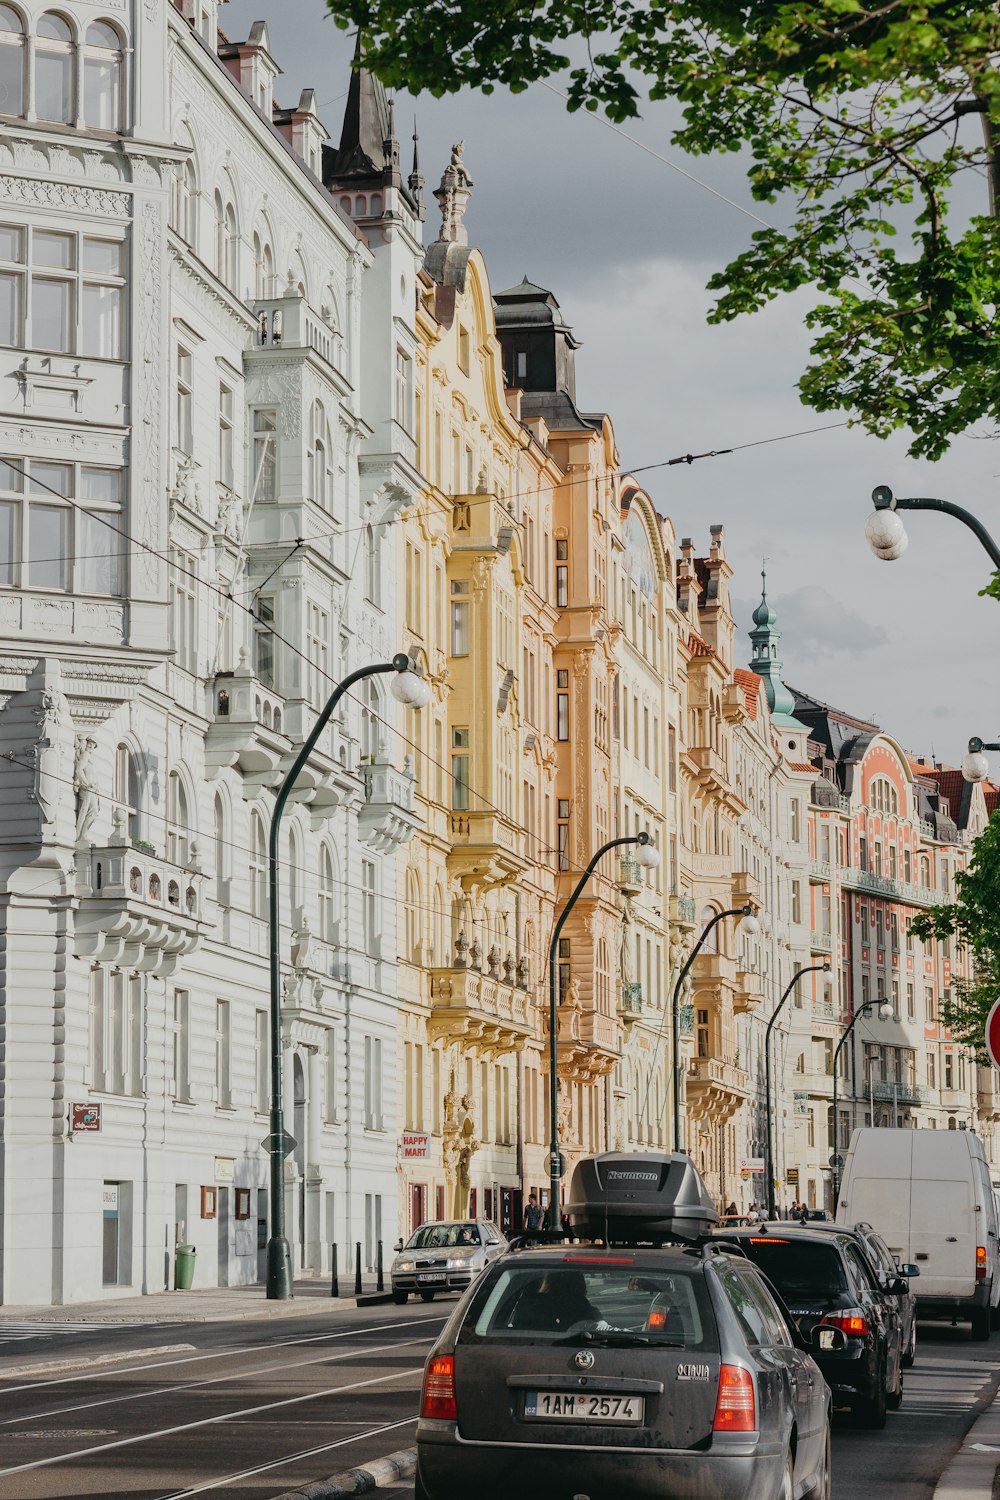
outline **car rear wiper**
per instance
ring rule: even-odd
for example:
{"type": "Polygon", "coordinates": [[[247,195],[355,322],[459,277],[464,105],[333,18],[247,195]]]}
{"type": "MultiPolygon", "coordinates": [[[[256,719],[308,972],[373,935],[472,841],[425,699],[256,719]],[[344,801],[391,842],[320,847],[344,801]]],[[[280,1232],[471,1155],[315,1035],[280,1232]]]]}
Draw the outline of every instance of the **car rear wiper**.
{"type": "MultiPolygon", "coordinates": [[[[627,1330],[584,1330],[574,1335],[572,1339],[588,1344],[593,1344],[603,1347],[630,1347],[635,1345],[652,1346],[659,1348],[686,1348],[685,1343],[651,1338],[647,1334],[634,1332],[627,1330]]],[[[560,1342],[571,1342],[570,1338],[560,1342]]]]}

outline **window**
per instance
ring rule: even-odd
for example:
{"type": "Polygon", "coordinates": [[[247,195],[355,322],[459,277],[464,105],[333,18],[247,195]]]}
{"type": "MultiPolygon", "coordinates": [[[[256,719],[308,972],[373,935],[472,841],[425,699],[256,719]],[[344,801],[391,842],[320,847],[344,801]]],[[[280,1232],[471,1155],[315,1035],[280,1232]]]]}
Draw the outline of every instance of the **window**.
{"type": "Polygon", "coordinates": [[[186,862],[190,829],[187,797],[180,775],[175,771],[169,774],[167,785],[167,826],[166,837],[167,859],[174,864],[182,865],[186,862]]]}
{"type": "Polygon", "coordinates": [[[361,736],[360,747],[362,761],[372,762],[379,752],[380,732],[380,698],[374,682],[370,678],[365,681],[361,691],[361,736]]]}
{"type": "Polygon", "coordinates": [[[361,865],[362,938],[364,951],[369,957],[378,958],[380,952],[376,900],[376,868],[373,861],[362,860],[361,865]]]}
{"type": "Polygon", "coordinates": [[[318,897],[319,909],[318,933],[321,940],[332,944],[336,942],[336,912],[335,879],[333,859],[329,848],[325,843],[321,848],[320,856],[318,897]]]}
{"type": "Polygon", "coordinates": [[[453,728],[452,735],[451,773],[452,779],[452,808],[456,811],[469,811],[469,773],[470,769],[469,744],[469,728],[453,728]]]}
{"type": "Polygon", "coordinates": [[[365,563],[365,592],[367,600],[376,606],[381,604],[380,552],[379,541],[374,528],[370,525],[365,528],[364,539],[365,563]]]}
{"type": "Polygon", "coordinates": [[[267,1011],[259,1009],[255,1013],[255,1064],[254,1068],[255,1086],[254,1108],[258,1114],[265,1114],[269,1108],[270,1054],[269,1016],[267,1011]]]}
{"type": "Polygon", "coordinates": [[[122,573],[120,557],[123,547],[123,471],[38,460],[0,461],[0,586],[61,591],[85,594],[116,595],[121,593],[122,573]]]}
{"type": "Polygon", "coordinates": [[[114,797],[118,807],[126,814],[128,835],[133,840],[140,837],[139,814],[139,782],[135,759],[126,745],[120,743],[115,754],[114,797]]]}
{"type": "Polygon", "coordinates": [[[395,419],[407,432],[411,429],[410,406],[411,359],[401,350],[397,348],[395,360],[395,419]]]}
{"type": "Polygon", "coordinates": [[[257,298],[261,299],[271,296],[273,289],[273,253],[269,242],[261,237],[258,232],[253,235],[253,254],[255,269],[255,289],[257,298]]]}
{"type": "Polygon", "coordinates": [[[928,1024],[935,1024],[937,1017],[934,991],[932,986],[925,986],[925,1022],[928,1024]]]}
{"type": "Polygon", "coordinates": [[[176,370],[175,430],[174,439],[176,447],[187,456],[191,454],[193,441],[192,432],[193,397],[192,390],[192,362],[190,352],[178,345],[176,356],[176,370]]]}
{"type": "Polygon", "coordinates": [[[67,22],[57,15],[49,13],[39,18],[35,48],[35,110],[39,119],[70,124],[74,121],[74,90],[73,86],[74,58],[72,32],[67,22]]]}
{"type": "Polygon", "coordinates": [[[267,880],[268,858],[267,845],[262,818],[254,811],[251,815],[249,861],[250,903],[251,914],[255,917],[262,918],[267,914],[267,880]]]}
{"type": "Polygon", "coordinates": [[[557,740],[562,741],[568,741],[570,736],[569,727],[569,673],[567,669],[558,669],[556,674],[557,684],[556,706],[557,710],[557,740]]]}
{"type": "Polygon", "coordinates": [[[470,335],[468,329],[460,325],[458,332],[458,362],[460,370],[468,376],[470,370],[470,335]]]}
{"type": "Polygon", "coordinates": [[[568,870],[570,861],[570,800],[559,798],[557,802],[557,841],[558,867],[560,871],[568,870]]]}
{"type": "Polygon", "coordinates": [[[170,225],[187,244],[192,244],[195,237],[195,208],[197,196],[197,185],[193,164],[189,159],[175,168],[171,192],[170,225]]]}
{"type": "Polygon", "coordinates": [[[790,837],[793,842],[799,842],[801,835],[801,806],[798,799],[791,799],[790,808],[790,837]]]}
{"type": "Polygon", "coordinates": [[[84,122],[88,128],[115,131],[121,128],[121,97],[122,45],[117,32],[106,22],[98,22],[90,25],[86,31],[83,58],[84,122]]]}
{"type": "Polygon", "coordinates": [[[927,1053],[926,1065],[927,1081],[929,1088],[934,1089],[936,1086],[936,1061],[934,1053],[927,1053]]]}
{"type": "Polygon", "coordinates": [[[215,270],[218,277],[230,290],[236,291],[238,283],[238,233],[235,209],[231,203],[224,203],[221,193],[217,190],[214,197],[215,213],[215,270]]]}
{"type": "Polygon", "coordinates": [[[801,898],[802,890],[800,881],[792,881],[791,886],[791,918],[794,923],[800,923],[802,919],[802,900],[801,898]]]}
{"type": "Polygon", "coordinates": [[[908,981],[906,986],[907,1002],[907,1018],[911,1021],[915,1020],[915,996],[914,983],[908,981]]]}
{"type": "MultiPolygon", "coordinates": [[[[469,621],[470,603],[465,600],[457,600],[453,598],[451,602],[451,629],[450,654],[454,656],[465,656],[469,654],[469,621]]],[[[452,595],[459,591],[459,585],[452,583],[452,595]]]]}
{"type": "Polygon", "coordinates": [[[170,1082],[171,1096],[176,1101],[185,1102],[190,1099],[190,998],[188,990],[175,989],[173,995],[172,1042],[172,1074],[170,1082]]]}
{"type": "Polygon", "coordinates": [[[10,346],[119,360],[123,352],[124,244],[118,240],[11,225],[0,225],[0,342],[10,346]]]}
{"type": "Polygon", "coordinates": [[[254,674],[262,686],[273,689],[276,684],[276,642],[274,633],[275,611],[275,600],[273,596],[257,596],[254,607],[254,674]]]}
{"type": "Polygon", "coordinates": [[[176,666],[192,674],[197,671],[198,633],[198,558],[175,547],[172,551],[173,605],[171,620],[172,640],[176,666]]]}
{"type": "Polygon", "coordinates": [[[306,656],[307,696],[315,708],[320,709],[329,696],[331,683],[329,672],[329,650],[330,618],[328,612],[312,601],[307,601],[306,656]]]}
{"type": "Polygon", "coordinates": [[[213,832],[216,896],[216,900],[221,904],[229,904],[228,874],[230,865],[227,832],[227,821],[225,804],[221,796],[217,794],[214,802],[213,819],[213,832]]]}
{"type": "Polygon", "coordinates": [[[128,975],[116,967],[108,969],[96,965],[91,971],[90,1022],[90,1058],[92,1087],[99,1091],[137,1096],[143,1091],[142,1061],[143,1053],[143,983],[141,974],[128,975]]]}
{"type": "Polygon", "coordinates": [[[256,409],[253,416],[253,479],[251,502],[274,503],[277,498],[277,412],[273,409],[256,409]]]}
{"type": "Polygon", "coordinates": [[[218,478],[220,483],[231,489],[233,485],[234,476],[233,453],[233,420],[234,410],[232,389],[220,382],[219,391],[219,407],[218,478]]]}
{"type": "Polygon", "coordinates": [[[215,1101],[220,1109],[232,1108],[231,1069],[232,1040],[231,1035],[231,1003],[226,1000],[216,1000],[215,1069],[215,1101]]]}
{"type": "Polygon", "coordinates": [[[21,115],[25,112],[25,41],[22,23],[15,11],[6,5],[0,5],[0,114],[21,115]]]}
{"type": "Polygon", "coordinates": [[[330,505],[330,488],[328,432],[324,408],[318,401],[313,407],[312,418],[311,487],[313,502],[327,510],[330,505]]]}
{"type": "Polygon", "coordinates": [[[382,1039],[365,1034],[364,1041],[364,1128],[370,1130],[383,1130],[382,1095],[382,1039]]]}
{"type": "Polygon", "coordinates": [[[568,607],[568,539],[557,539],[555,544],[556,560],[556,605],[561,608],[568,607]]]}

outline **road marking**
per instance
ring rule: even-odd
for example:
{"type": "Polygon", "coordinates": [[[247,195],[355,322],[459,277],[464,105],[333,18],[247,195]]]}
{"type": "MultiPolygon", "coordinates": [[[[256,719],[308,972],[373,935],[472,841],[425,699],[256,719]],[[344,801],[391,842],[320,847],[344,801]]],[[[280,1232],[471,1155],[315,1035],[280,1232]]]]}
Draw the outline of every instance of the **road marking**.
{"type": "MultiPolygon", "coordinates": [[[[140,1366],[115,1372],[121,1376],[136,1372],[145,1373],[155,1369],[244,1355],[252,1352],[294,1347],[324,1340],[332,1341],[354,1336],[383,1332],[391,1329],[426,1326],[433,1323],[441,1324],[448,1318],[446,1314],[365,1326],[336,1333],[324,1333],[252,1345],[231,1345],[210,1353],[194,1355],[189,1359],[164,1361],[161,1365],[140,1366]]],[[[60,1379],[27,1383],[3,1390],[3,1395],[20,1394],[37,1389],[78,1383],[102,1377],[103,1371],[89,1375],[71,1376],[60,1379]]],[[[143,1351],[134,1351],[133,1357],[140,1358],[143,1351]]],[[[6,1377],[0,1371],[0,1382],[6,1377]]]]}
{"type": "Polygon", "coordinates": [[[405,1378],[411,1378],[417,1373],[415,1365],[405,1370],[391,1374],[383,1374],[367,1380],[329,1388],[219,1415],[140,1434],[32,1462],[0,1469],[0,1478],[55,1465],[147,1442],[226,1423],[233,1416],[250,1416],[261,1412],[272,1411],[405,1378]]]}
{"type": "Polygon", "coordinates": [[[157,1500],[184,1500],[188,1497],[200,1494],[224,1484],[237,1482],[346,1445],[415,1423],[418,1417],[414,1415],[409,1418],[381,1426],[332,1443],[301,1451],[250,1469],[220,1477],[201,1486],[168,1493],[157,1500]]]}

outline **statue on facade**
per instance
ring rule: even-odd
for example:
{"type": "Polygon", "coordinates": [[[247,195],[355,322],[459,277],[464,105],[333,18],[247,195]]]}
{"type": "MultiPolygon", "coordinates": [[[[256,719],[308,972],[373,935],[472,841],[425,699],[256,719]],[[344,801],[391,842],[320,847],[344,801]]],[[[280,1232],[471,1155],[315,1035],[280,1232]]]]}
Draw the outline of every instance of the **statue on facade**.
{"type": "Polygon", "coordinates": [[[580,1028],[582,1008],[579,981],[574,977],[568,984],[565,997],[560,1008],[560,1020],[559,1031],[565,1039],[580,1041],[580,1028]]]}
{"type": "Polygon", "coordinates": [[[492,943],[487,956],[488,971],[489,977],[496,979],[499,978],[500,953],[497,945],[492,943]]]}
{"type": "Polygon", "coordinates": [[[479,970],[481,966],[482,951],[478,936],[474,935],[469,951],[468,959],[470,968],[479,970]]]}
{"type": "Polygon", "coordinates": [[[58,685],[46,687],[40,693],[38,715],[38,736],[36,742],[34,800],[40,809],[42,824],[49,825],[55,822],[61,782],[62,748],[61,734],[65,700],[58,685]]]}
{"type": "Polygon", "coordinates": [[[467,232],[462,221],[474,183],[464,165],[464,142],[460,141],[453,145],[449,164],[444,171],[439,188],[434,193],[442,212],[442,223],[439,235],[441,241],[464,245],[468,243],[467,232]]]}
{"type": "Polygon", "coordinates": [[[76,737],[73,787],[77,797],[76,839],[78,843],[85,839],[98,813],[100,806],[95,761],[97,742],[93,737],[81,735],[76,737]]]}

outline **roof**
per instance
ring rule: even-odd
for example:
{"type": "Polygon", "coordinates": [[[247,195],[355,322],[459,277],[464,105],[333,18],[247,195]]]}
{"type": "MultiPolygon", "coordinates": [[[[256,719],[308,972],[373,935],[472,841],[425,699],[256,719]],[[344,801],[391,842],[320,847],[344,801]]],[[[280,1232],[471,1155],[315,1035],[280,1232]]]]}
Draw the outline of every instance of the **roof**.
{"type": "Polygon", "coordinates": [[[532,418],[541,417],[551,431],[567,430],[578,431],[589,429],[601,431],[604,418],[600,415],[588,415],[581,413],[568,393],[563,390],[551,391],[526,391],[522,394],[521,409],[522,418],[532,418]]]}
{"type": "Polygon", "coordinates": [[[717,652],[700,636],[693,632],[689,636],[687,644],[693,656],[709,657],[713,657],[717,656],[717,652]]]}
{"type": "Polygon", "coordinates": [[[762,680],[757,674],[747,669],[735,668],[733,674],[734,681],[741,688],[745,708],[749,717],[756,720],[758,716],[759,696],[762,680]]]}
{"type": "Polygon", "coordinates": [[[788,768],[795,771],[807,772],[815,774],[817,768],[809,762],[787,762],[788,768]]]}
{"type": "Polygon", "coordinates": [[[381,178],[385,167],[385,143],[391,132],[389,107],[385,88],[375,74],[361,64],[361,41],[359,32],[339,148],[327,155],[324,172],[324,181],[338,183],[346,179],[381,178]]]}

